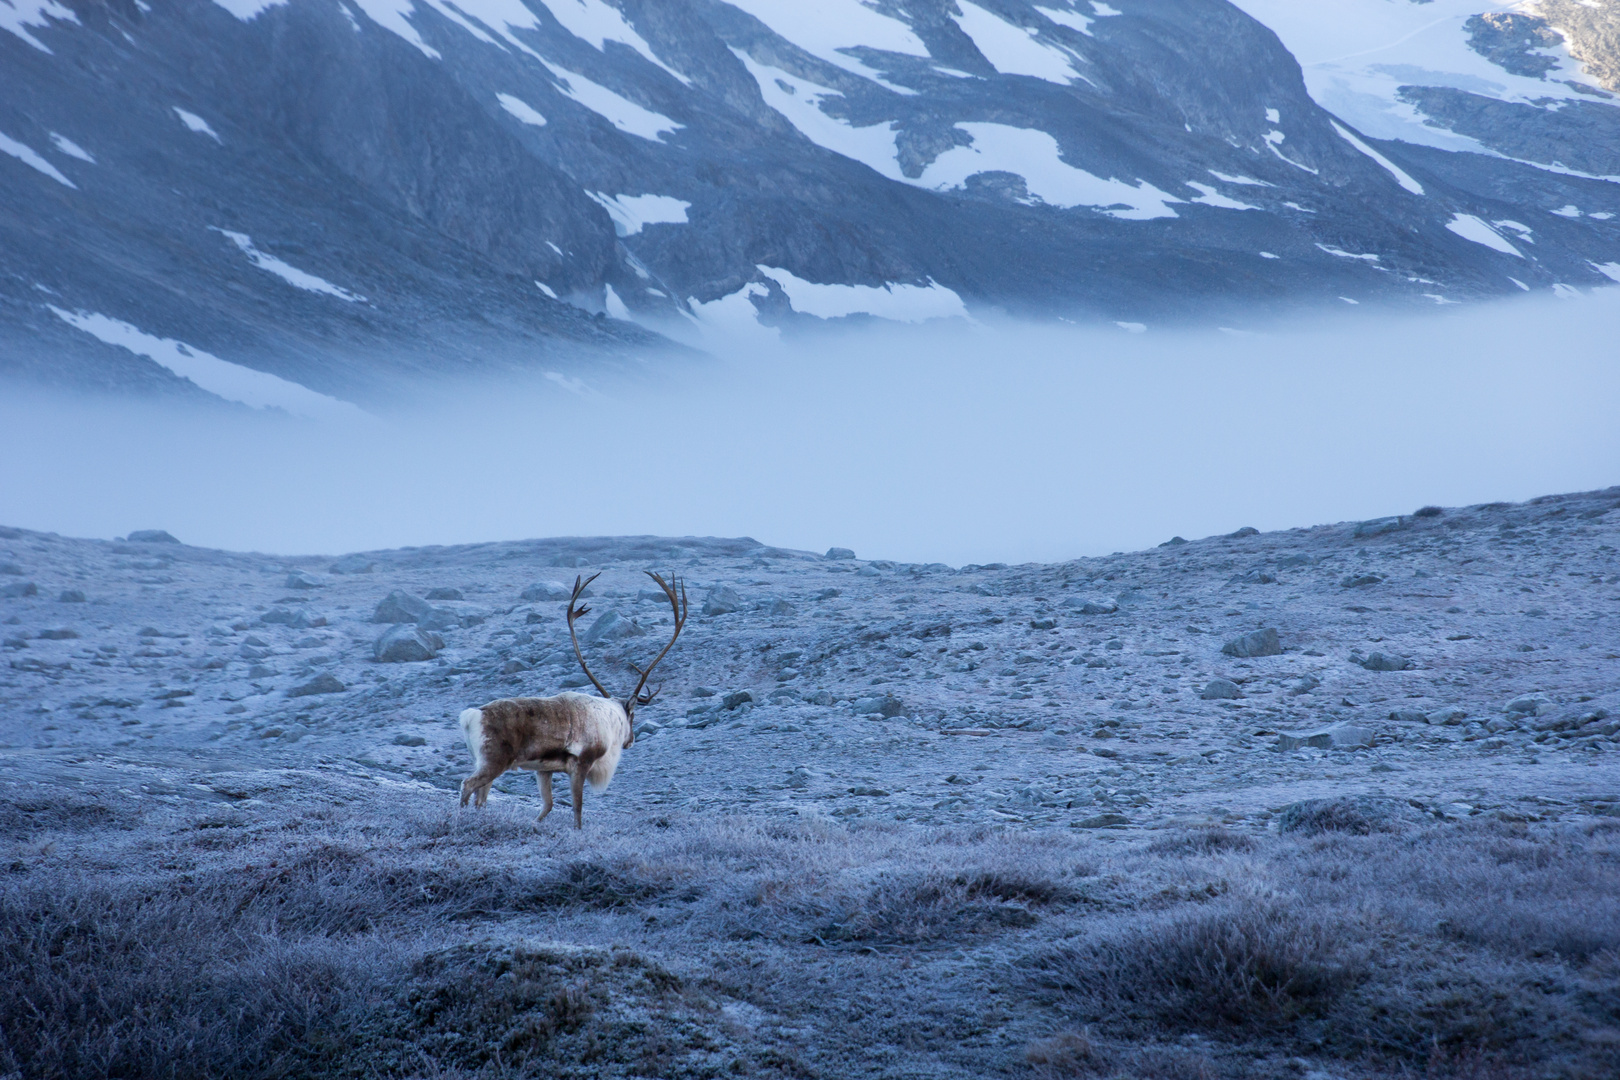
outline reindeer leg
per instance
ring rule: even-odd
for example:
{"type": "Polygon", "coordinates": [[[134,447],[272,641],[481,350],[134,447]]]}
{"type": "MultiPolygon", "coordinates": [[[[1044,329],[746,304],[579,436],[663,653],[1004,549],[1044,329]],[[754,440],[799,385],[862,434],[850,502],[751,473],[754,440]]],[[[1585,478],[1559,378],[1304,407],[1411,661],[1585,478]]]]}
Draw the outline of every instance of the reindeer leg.
{"type": "Polygon", "coordinates": [[[543,821],[553,808],[552,777],[549,771],[541,770],[536,773],[540,793],[543,800],[543,810],[537,819],[537,824],[543,821]]]}
{"type": "Polygon", "coordinates": [[[577,759],[571,759],[569,769],[569,775],[576,829],[582,829],[582,817],[585,770],[577,759]]]}
{"type": "Polygon", "coordinates": [[[490,787],[499,774],[491,774],[484,772],[475,774],[464,781],[462,786],[461,805],[465,808],[470,797],[475,807],[481,808],[487,800],[490,787]]]}

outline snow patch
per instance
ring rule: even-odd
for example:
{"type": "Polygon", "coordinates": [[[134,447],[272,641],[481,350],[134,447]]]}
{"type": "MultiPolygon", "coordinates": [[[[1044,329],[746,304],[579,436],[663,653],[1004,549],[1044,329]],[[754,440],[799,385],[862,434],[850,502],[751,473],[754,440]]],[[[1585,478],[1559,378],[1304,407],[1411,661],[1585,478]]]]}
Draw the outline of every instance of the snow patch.
{"type": "Polygon", "coordinates": [[[1352,253],[1336,247],[1317,242],[1315,246],[1321,250],[1333,256],[1373,262],[1379,261],[1379,257],[1375,254],[1364,254],[1352,253]]]}
{"type": "Polygon", "coordinates": [[[497,95],[497,99],[504,110],[523,123],[535,126],[544,126],[547,122],[545,117],[522,100],[510,94],[501,93],[497,95]]]}
{"type": "Polygon", "coordinates": [[[1262,208],[1232,199],[1220,193],[1213,186],[1189,180],[1186,185],[1200,192],[1200,196],[1190,201],[1214,207],[1241,210],[1261,210],[1262,208]]]}
{"type": "Polygon", "coordinates": [[[1582,217],[1582,212],[1575,206],[1571,204],[1549,212],[1555,215],[1572,219],[1582,217]]]}
{"type": "Polygon", "coordinates": [[[1308,92],[1319,105],[1375,139],[1395,139],[1447,149],[1490,153],[1476,141],[1425,122],[1425,115],[1396,96],[1401,85],[1446,86],[1511,102],[1534,103],[1539,99],[1580,100],[1584,97],[1565,81],[1592,82],[1561,47],[1562,64],[1543,79],[1513,75],[1470,48],[1465,24],[1474,14],[1491,9],[1474,0],[1310,0],[1234,0],[1235,5],[1276,33],[1301,66],[1308,92]]]}
{"type": "Polygon", "coordinates": [[[1272,187],[1270,183],[1242,175],[1228,175],[1213,169],[1207,169],[1209,174],[1224,182],[1233,184],[1272,187]]]}
{"type": "Polygon", "coordinates": [[[95,313],[70,311],[47,305],[60,319],[108,344],[121,347],[157,363],[208,392],[226,400],[257,408],[273,408],[310,419],[367,420],[370,416],[351,403],[319,393],[297,383],[221,359],[176,340],[151,336],[130,324],[95,313]]]}
{"type": "Polygon", "coordinates": [[[1530,291],[1530,287],[1523,282],[1511,276],[1507,279],[1523,291],[1530,291]]]}
{"type": "Polygon", "coordinates": [[[1425,192],[1421,184],[1379,152],[1368,145],[1335,121],[1330,121],[1337,133],[1355,148],[1373,160],[1387,171],[1402,188],[1415,195],[1423,196],[1425,192]]]}
{"type": "Polygon", "coordinates": [[[1091,0],[1091,5],[1095,13],[1099,17],[1109,17],[1123,15],[1122,11],[1098,0],[1091,0]]]}
{"type": "Polygon", "coordinates": [[[63,154],[91,164],[96,164],[94,157],[88,152],[68,138],[56,132],[50,132],[50,138],[57,151],[63,154]]]}
{"type": "Polygon", "coordinates": [[[586,191],[587,195],[605,209],[613,219],[616,233],[622,237],[639,234],[645,225],[662,223],[685,224],[688,220],[686,212],[691,206],[690,202],[663,195],[609,195],[605,193],[586,191]]]}
{"type": "Polygon", "coordinates": [[[752,297],[769,295],[769,289],[761,283],[751,282],[735,292],[708,302],[700,302],[693,298],[688,301],[695,320],[705,333],[744,340],[775,341],[780,339],[780,329],[759,324],[757,309],[752,301],[752,297]]]}
{"type": "Polygon", "coordinates": [[[605,310],[609,317],[624,321],[632,321],[631,313],[610,283],[606,284],[604,288],[605,310]]]}
{"type": "Polygon", "coordinates": [[[549,298],[553,300],[558,300],[558,295],[553,289],[539,280],[535,280],[534,283],[541,292],[549,298]]]}
{"type": "Polygon", "coordinates": [[[923,58],[930,57],[927,47],[905,22],[879,12],[856,0],[817,0],[813,4],[801,0],[728,0],[730,5],[750,14],[776,34],[812,56],[908,96],[916,92],[885,81],[879,72],[842,50],[865,47],[873,50],[923,58]]]}
{"type": "Polygon", "coordinates": [[[1483,220],[1473,215],[1456,213],[1446,225],[1447,229],[1467,240],[1489,247],[1495,250],[1522,258],[1522,253],[1493,229],[1483,220]]]}
{"type": "Polygon", "coordinates": [[[858,128],[821,110],[820,103],[829,96],[840,97],[837,91],[756,61],[744,51],[733,48],[733,52],[754,78],[767,105],[777,111],[804,136],[817,145],[865,165],[891,180],[910,182],[900,171],[897,158],[896,135],[887,121],[858,128]]]}
{"type": "Polygon", "coordinates": [[[50,26],[51,19],[66,21],[81,25],[75,12],[54,0],[0,0],[0,28],[11,32],[32,46],[48,54],[53,52],[45,44],[29,33],[28,27],[43,29],[50,26]]]}
{"type": "Polygon", "coordinates": [[[1265,251],[1258,252],[1259,256],[1265,259],[1275,260],[1279,258],[1279,256],[1273,253],[1265,251]]]}
{"type": "Polygon", "coordinates": [[[365,298],[341,288],[317,276],[298,269],[280,259],[258,250],[247,235],[213,227],[209,227],[231,241],[249,260],[253,265],[281,278],[289,284],[302,290],[330,295],[348,302],[366,302],[365,298]]]}
{"type": "Polygon", "coordinates": [[[897,322],[917,323],[939,318],[969,317],[961,298],[952,290],[930,280],[926,286],[890,283],[874,286],[814,283],[798,277],[787,270],[760,265],[757,270],[777,283],[786,295],[794,311],[824,319],[832,319],[858,314],[865,314],[897,322]]]}
{"type": "Polygon", "coordinates": [[[1139,220],[1178,216],[1167,204],[1182,201],[1141,180],[1134,184],[1115,179],[1104,179],[1063,162],[1057,140],[1046,132],[1000,124],[968,122],[955,125],[972,136],[973,145],[952,147],[934,160],[914,183],[941,191],[961,187],[969,176],[992,171],[1012,172],[1023,178],[1029,194],[1054,207],[1094,206],[1117,218],[1139,220]]]}
{"type": "Polygon", "coordinates": [[[1034,9],[1053,22],[1077,31],[1087,36],[1092,36],[1089,28],[1094,19],[1075,11],[1039,6],[1034,9]]]}
{"type": "Polygon", "coordinates": [[[683,125],[637,104],[579,74],[546,62],[546,67],[558,78],[560,91],[566,96],[606,119],[620,131],[652,141],[659,141],[663,134],[682,129],[683,125]]]}
{"type": "Polygon", "coordinates": [[[176,106],[172,110],[184,125],[192,132],[205,135],[222,144],[220,137],[202,117],[176,106]]]}
{"type": "Polygon", "coordinates": [[[1610,279],[1620,283],[1620,262],[1612,262],[1603,264],[1593,263],[1589,264],[1597,271],[1603,274],[1610,279]]]}
{"type": "Polygon", "coordinates": [[[1013,24],[986,9],[966,0],[961,0],[959,6],[961,13],[950,15],[991,65],[1000,73],[1031,76],[1067,86],[1077,75],[1072,66],[1070,53],[1039,41],[1035,32],[1013,24]]]}
{"type": "Polygon", "coordinates": [[[287,3],[287,0],[215,0],[216,4],[229,12],[240,20],[245,22],[250,21],[263,12],[271,7],[287,3]]]}
{"type": "Polygon", "coordinates": [[[600,51],[605,51],[605,42],[614,41],[628,46],[687,86],[691,86],[691,80],[670,67],[655,55],[650,46],[625,19],[621,12],[600,0],[541,0],[545,7],[570,34],[587,42],[600,51]]]}
{"type": "Polygon", "coordinates": [[[75,184],[32,148],[5,135],[0,132],[0,151],[17,159],[34,169],[69,188],[76,189],[75,184]]]}

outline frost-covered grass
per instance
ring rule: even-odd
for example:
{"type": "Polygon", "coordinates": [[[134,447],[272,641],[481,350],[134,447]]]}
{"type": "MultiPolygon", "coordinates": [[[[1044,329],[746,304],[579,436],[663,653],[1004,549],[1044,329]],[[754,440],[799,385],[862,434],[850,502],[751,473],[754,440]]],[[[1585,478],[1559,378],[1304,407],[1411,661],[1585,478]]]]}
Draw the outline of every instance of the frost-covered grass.
{"type": "Polygon", "coordinates": [[[1408,822],[1375,831],[1168,831],[1151,838],[1003,829],[958,830],[707,816],[645,820],[599,808],[581,834],[553,822],[539,830],[512,804],[459,814],[428,793],[383,805],[339,784],[253,809],[132,805],[126,796],[23,801],[16,789],[1,793],[0,1072],[32,1077],[511,1076],[1000,1076],[1097,1077],[1408,1076],[1615,1076],[1620,1055],[1620,827],[1408,822]]]}

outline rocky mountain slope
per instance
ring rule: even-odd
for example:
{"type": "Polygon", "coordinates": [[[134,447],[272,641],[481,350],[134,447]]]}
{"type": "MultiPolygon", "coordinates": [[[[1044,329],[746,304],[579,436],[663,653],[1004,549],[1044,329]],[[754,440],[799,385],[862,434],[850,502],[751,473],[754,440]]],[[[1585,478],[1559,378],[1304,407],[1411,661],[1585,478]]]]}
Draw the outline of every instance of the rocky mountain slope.
{"type": "Polygon", "coordinates": [[[866,316],[911,321],[994,311],[1140,322],[1324,299],[1432,303],[1607,283],[1620,275],[1620,115],[1612,91],[1615,0],[1504,13],[1478,10],[1474,0],[1344,0],[1306,6],[1261,0],[1139,0],[1120,6],[1072,0],[674,0],[13,0],[0,10],[0,186],[0,361],[8,371],[79,384],[197,386],[228,399],[318,413],[382,394],[398,379],[515,366],[565,371],[585,353],[630,357],[661,338],[866,316]]]}

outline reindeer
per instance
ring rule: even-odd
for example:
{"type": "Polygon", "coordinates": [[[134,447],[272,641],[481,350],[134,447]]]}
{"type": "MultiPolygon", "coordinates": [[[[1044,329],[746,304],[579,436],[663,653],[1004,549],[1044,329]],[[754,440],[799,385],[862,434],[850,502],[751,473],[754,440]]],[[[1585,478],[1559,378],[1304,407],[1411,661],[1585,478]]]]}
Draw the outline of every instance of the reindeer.
{"type": "Polygon", "coordinates": [[[668,598],[674,611],[674,632],[670,641],[645,669],[630,665],[641,677],[634,690],[626,698],[614,698],[587,667],[575,631],[575,621],[590,609],[576,606],[583,591],[599,574],[577,579],[567,609],[567,620],[576,658],[601,697],[567,691],[552,697],[503,699],[463,711],[458,719],[474,761],[475,773],[461,785],[461,806],[475,797],[475,806],[483,807],[493,781],[513,767],[536,772],[544,807],[537,821],[543,821],[552,809],[552,773],[562,771],[569,776],[576,829],[582,828],[583,785],[586,779],[599,791],[607,787],[617,768],[621,752],[634,744],[633,710],[652,702],[661,687],[642,693],[651,673],[673,646],[683,628],[688,610],[684,586],[677,578],[673,586],[656,573],[646,571],[668,598]]]}

